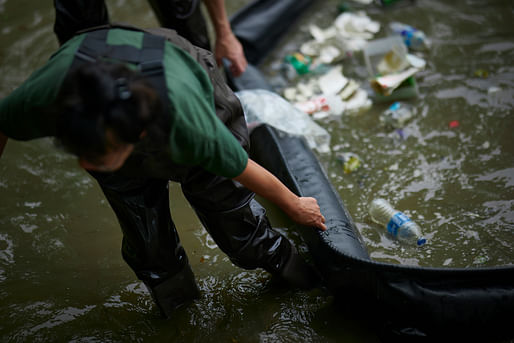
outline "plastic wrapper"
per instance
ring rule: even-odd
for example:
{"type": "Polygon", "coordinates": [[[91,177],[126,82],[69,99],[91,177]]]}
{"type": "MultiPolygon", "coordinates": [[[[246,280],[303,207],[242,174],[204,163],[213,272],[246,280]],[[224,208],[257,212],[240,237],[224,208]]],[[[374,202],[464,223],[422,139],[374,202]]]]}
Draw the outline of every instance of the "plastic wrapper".
{"type": "Polygon", "coordinates": [[[259,89],[253,90],[243,90],[236,93],[242,104],[247,122],[250,130],[261,124],[265,123],[289,134],[304,136],[310,148],[322,153],[326,153],[330,151],[330,137],[329,133],[310,118],[309,115],[296,108],[286,100],[277,94],[270,91],[259,89]]]}

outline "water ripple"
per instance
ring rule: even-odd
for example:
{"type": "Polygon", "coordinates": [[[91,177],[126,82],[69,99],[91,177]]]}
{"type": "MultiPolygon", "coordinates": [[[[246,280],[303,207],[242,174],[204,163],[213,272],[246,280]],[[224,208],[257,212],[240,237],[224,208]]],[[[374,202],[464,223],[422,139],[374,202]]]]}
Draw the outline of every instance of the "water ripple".
{"type": "Polygon", "coordinates": [[[501,182],[505,182],[504,186],[505,188],[514,186],[514,168],[508,168],[500,170],[494,171],[485,175],[480,176],[475,179],[478,181],[493,181],[496,183],[501,182]]]}
{"type": "Polygon", "coordinates": [[[12,240],[8,234],[4,233],[0,233],[0,260],[8,264],[10,264],[14,263],[14,245],[12,240]]]}

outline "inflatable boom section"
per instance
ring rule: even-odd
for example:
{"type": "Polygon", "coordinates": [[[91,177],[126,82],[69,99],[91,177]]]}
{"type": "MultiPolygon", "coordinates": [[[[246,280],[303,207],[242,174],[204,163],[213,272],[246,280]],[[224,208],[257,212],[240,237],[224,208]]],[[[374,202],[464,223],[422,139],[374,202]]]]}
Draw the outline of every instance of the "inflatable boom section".
{"type": "Polygon", "coordinates": [[[512,338],[512,321],[514,317],[514,267],[479,268],[429,268],[382,263],[371,260],[350,216],[328,179],[320,163],[303,138],[286,134],[265,124],[253,129],[251,136],[251,157],[273,173],[292,190],[301,196],[310,196],[316,198],[327,221],[327,231],[323,232],[312,228],[302,228],[301,231],[316,265],[328,287],[346,312],[350,307],[354,311],[367,316],[377,324],[384,335],[413,339],[429,338],[446,339],[450,337],[489,340],[495,338],[512,338]]]}
{"type": "MultiPolygon", "coordinates": [[[[394,342],[447,342],[494,342],[499,339],[514,339],[514,266],[483,268],[429,268],[382,263],[371,260],[352,220],[338,194],[333,188],[317,158],[302,137],[289,135],[265,124],[253,129],[251,136],[251,157],[273,173],[292,190],[302,196],[311,196],[316,198],[327,221],[327,231],[323,232],[310,228],[301,228],[301,233],[307,243],[314,262],[322,275],[327,288],[334,294],[341,311],[353,313],[373,322],[377,327],[383,339],[394,342]]],[[[310,4],[311,0],[256,0],[238,12],[231,20],[233,31],[242,43],[250,63],[257,64],[264,58],[281,36],[310,4]]],[[[240,78],[228,78],[234,90],[257,89],[272,90],[257,68],[252,65],[240,78]]]]}

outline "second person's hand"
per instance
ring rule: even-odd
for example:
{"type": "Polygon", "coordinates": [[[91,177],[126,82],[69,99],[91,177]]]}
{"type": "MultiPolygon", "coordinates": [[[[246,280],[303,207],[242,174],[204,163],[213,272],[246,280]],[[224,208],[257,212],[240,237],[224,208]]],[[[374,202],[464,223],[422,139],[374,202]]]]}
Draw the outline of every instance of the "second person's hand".
{"type": "Polygon", "coordinates": [[[327,228],[325,224],[325,217],[321,213],[320,208],[318,204],[316,199],[311,197],[299,197],[295,212],[290,214],[291,218],[301,225],[315,227],[323,231],[325,231],[327,228]]]}

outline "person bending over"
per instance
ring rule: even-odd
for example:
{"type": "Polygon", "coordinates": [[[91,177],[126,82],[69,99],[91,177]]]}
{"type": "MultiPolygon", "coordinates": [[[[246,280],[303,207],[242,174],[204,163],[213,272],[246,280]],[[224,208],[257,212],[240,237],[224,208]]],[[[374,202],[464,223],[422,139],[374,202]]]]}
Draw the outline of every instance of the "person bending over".
{"type": "Polygon", "coordinates": [[[324,218],[315,198],[296,196],[274,176],[248,157],[249,139],[242,108],[236,96],[224,82],[212,53],[194,46],[171,30],[164,29],[142,30],[131,27],[118,26],[94,29],[74,36],[57,51],[44,66],[36,71],[16,90],[0,102],[0,152],[8,137],[20,140],[28,140],[48,136],[56,137],[58,144],[78,157],[79,164],[96,179],[117,217],[123,233],[122,254],[124,259],[148,288],[162,314],[169,317],[173,310],[198,296],[198,289],[185,252],[170,214],[168,184],[170,180],[180,183],[183,193],[202,223],[219,247],[235,265],[247,269],[262,268],[295,287],[310,288],[318,282],[318,275],[300,256],[289,240],[271,227],[264,209],[253,197],[256,193],[278,205],[288,216],[301,225],[325,230],[324,218]]]}

